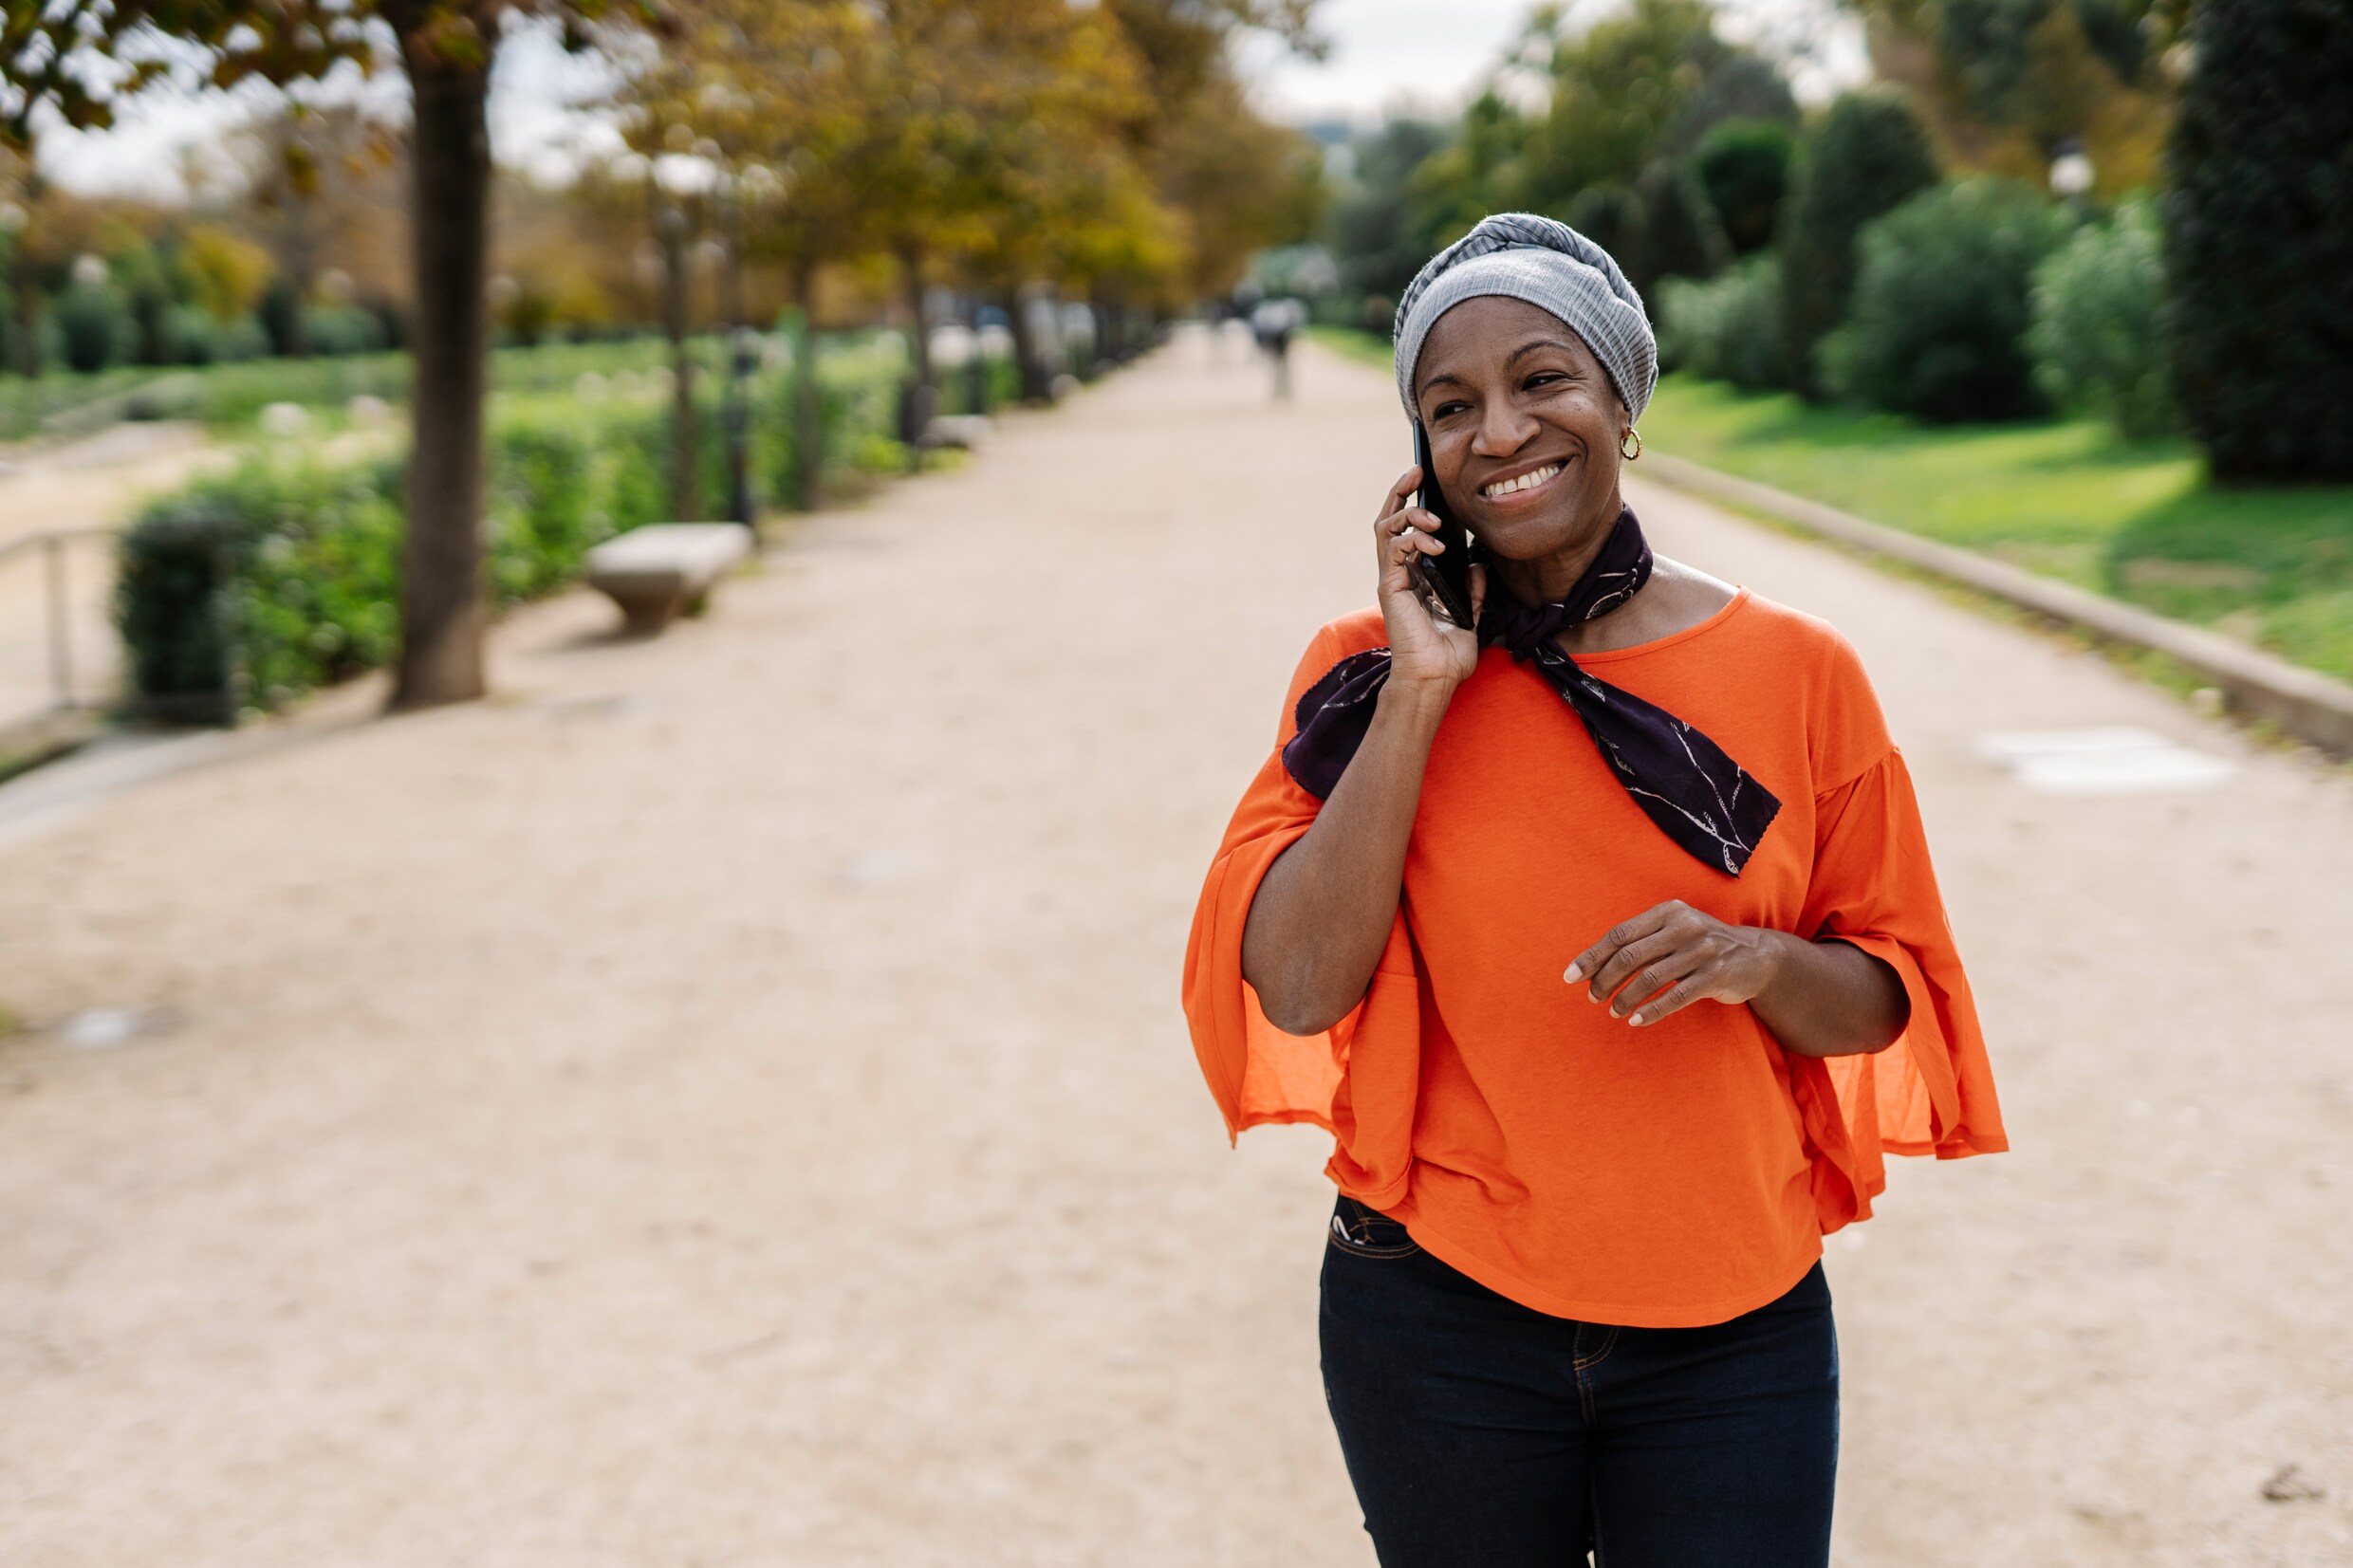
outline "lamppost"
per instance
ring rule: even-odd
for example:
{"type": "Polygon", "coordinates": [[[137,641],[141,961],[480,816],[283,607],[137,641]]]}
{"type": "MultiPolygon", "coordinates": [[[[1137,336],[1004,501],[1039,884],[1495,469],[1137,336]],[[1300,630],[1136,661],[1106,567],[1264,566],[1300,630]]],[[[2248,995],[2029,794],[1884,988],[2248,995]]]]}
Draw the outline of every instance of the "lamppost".
{"type": "Polygon", "coordinates": [[[698,458],[694,394],[694,367],[688,338],[690,327],[690,286],[687,245],[694,225],[688,203],[691,196],[708,184],[709,166],[681,149],[652,159],[648,188],[653,207],[652,228],[663,260],[662,307],[665,332],[671,346],[673,388],[673,510],[676,521],[695,521],[700,512],[697,479],[698,458]]]}
{"type": "Polygon", "coordinates": [[[2048,177],[2051,190],[2066,203],[2077,216],[2081,216],[2084,199],[2096,183],[2096,171],[2080,141],[2070,138],[2056,145],[2050,164],[2048,177]]]}
{"type": "Polygon", "coordinates": [[[718,186],[723,222],[725,273],[723,312],[728,322],[728,383],[726,408],[732,519],[749,529],[755,550],[760,544],[756,502],[750,479],[749,378],[760,360],[759,335],[749,323],[745,290],[745,235],[750,210],[767,205],[781,190],[782,180],[765,166],[754,162],[739,170],[722,170],[718,186]]]}

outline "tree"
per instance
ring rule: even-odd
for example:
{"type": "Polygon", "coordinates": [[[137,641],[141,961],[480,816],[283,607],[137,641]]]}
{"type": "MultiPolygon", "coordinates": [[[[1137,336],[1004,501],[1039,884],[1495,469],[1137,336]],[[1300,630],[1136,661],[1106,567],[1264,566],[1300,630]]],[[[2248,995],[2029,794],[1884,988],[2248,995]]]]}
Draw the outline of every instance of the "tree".
{"type": "Polygon", "coordinates": [[[1789,127],[1775,120],[1738,119],[1721,121],[1705,135],[1693,156],[1693,170],[1721,223],[1727,239],[1735,254],[1748,255],[1766,247],[1774,235],[1796,140],[1789,127]]]}
{"type": "Polygon", "coordinates": [[[1907,88],[1920,105],[1949,160],[1965,169],[2002,174],[2035,184],[2045,183],[2051,158],[2065,147],[2087,153],[2103,192],[2120,193],[2149,184],[2156,175],[2172,109],[2170,89],[2157,60],[2182,0],[1849,0],[1864,15],[1874,65],[1881,78],[1907,88]]]}
{"type": "Polygon", "coordinates": [[[2170,345],[2177,397],[2216,475],[2231,478],[2314,479],[2353,477],[2353,99],[2344,88],[2353,68],[2353,14],[2341,0],[2205,0],[2191,22],[2194,63],[2168,157],[2174,183],[2163,198],[2170,345]]]}
{"type": "Polygon", "coordinates": [[[210,84],[225,89],[253,79],[283,85],[317,79],[347,61],[365,70],[397,66],[409,82],[413,106],[414,436],[402,559],[401,650],[392,704],[404,709],[474,698],[485,691],[483,645],[488,617],[481,526],[485,486],[484,416],[489,318],[485,294],[492,172],[486,107],[498,43],[509,19],[544,14],[560,20],[569,46],[591,47],[594,25],[658,21],[655,0],[53,0],[9,7],[0,25],[0,85],[7,138],[28,145],[37,114],[46,108],[71,126],[107,127],[120,101],[175,74],[175,62],[196,57],[210,84]]]}
{"type": "Polygon", "coordinates": [[[1665,278],[1704,279],[1713,277],[1732,261],[1732,249],[1715,208],[1693,169],[1665,157],[1655,160],[1632,188],[1640,212],[1640,247],[1631,258],[1621,257],[1621,267],[1631,261],[1629,276],[1646,299],[1665,278]]]}
{"type": "Polygon", "coordinates": [[[1134,155],[1163,204],[1179,215],[1184,240],[1182,265],[1173,270],[1171,294],[1186,299],[1230,294],[1258,249],[1306,240],[1321,218],[1321,157],[1305,135],[1267,120],[1253,109],[1232,61],[1232,45],[1242,32],[1259,32],[1307,58],[1321,58],[1328,46],[1311,26],[1315,0],[1104,0],[1103,9],[1115,22],[1139,65],[1142,114],[1135,125],[1134,155]]]}
{"type": "Polygon", "coordinates": [[[1994,176],[1978,176],[1918,194],[1865,228],[1861,238],[1861,261],[1847,319],[1821,344],[1819,374],[1829,389],[1844,400],[1944,422],[2017,419],[2044,412],[2027,342],[2035,271],[2062,237],[2064,220],[2038,188],[1994,176]]]}
{"type": "Polygon", "coordinates": [[[1856,276],[1858,237],[1864,226],[1937,181],[1937,166],[1924,126],[1904,99],[1870,91],[1844,95],[1835,101],[1801,142],[1778,246],[1782,256],[1784,359],[1801,393],[1819,397],[1821,387],[1814,361],[1816,345],[1843,317],[1856,276]]]}
{"type": "Polygon", "coordinates": [[[398,138],[391,129],[350,105],[317,106],[295,102],[249,125],[241,140],[250,180],[249,194],[260,215],[260,229],[284,283],[286,318],[277,351],[297,358],[310,354],[309,309],[334,236],[353,229],[370,179],[396,158],[398,138]]]}
{"type": "Polygon", "coordinates": [[[1530,138],[1527,120],[1492,87],[1473,98],[1447,145],[1421,161],[1407,184],[1424,257],[1464,234],[1490,212],[1529,207],[1526,165],[1530,138]]]}
{"type": "Polygon", "coordinates": [[[1422,163],[1446,144],[1446,128],[1434,121],[1400,115],[1351,142],[1351,177],[1332,202],[1327,220],[1331,247],[1339,261],[1343,289],[1382,301],[1373,319],[1381,320],[1430,254],[1415,207],[1411,184],[1422,163]]]}
{"type": "MultiPolygon", "coordinates": [[[[697,161],[708,175],[736,187],[775,185],[773,196],[734,213],[744,254],[782,268],[802,322],[811,323],[817,272],[827,261],[865,252],[875,237],[875,210],[860,181],[859,153],[874,129],[867,117],[887,98],[890,65],[874,8],[845,0],[695,0],[660,48],[636,60],[622,93],[626,135],[639,153],[670,165],[697,161]]],[[[822,411],[813,331],[805,331],[794,362],[792,455],[797,505],[813,509],[822,494],[822,411]]],[[[682,473],[692,462],[690,393],[680,392],[676,463],[682,473]]],[[[683,302],[674,269],[672,315],[682,329],[683,302]]]]}
{"type": "Polygon", "coordinates": [[[1699,85],[1735,52],[1713,31],[1713,11],[1700,0],[1636,0],[1631,11],[1577,33],[1569,31],[1566,11],[1557,7],[1540,8],[1519,50],[1525,60],[1541,62],[1549,83],[1549,102],[1545,114],[1530,126],[1524,175],[1524,203],[1533,210],[1560,211],[1589,186],[1631,183],[1660,149],[1665,135],[1694,100],[1699,85]]]}

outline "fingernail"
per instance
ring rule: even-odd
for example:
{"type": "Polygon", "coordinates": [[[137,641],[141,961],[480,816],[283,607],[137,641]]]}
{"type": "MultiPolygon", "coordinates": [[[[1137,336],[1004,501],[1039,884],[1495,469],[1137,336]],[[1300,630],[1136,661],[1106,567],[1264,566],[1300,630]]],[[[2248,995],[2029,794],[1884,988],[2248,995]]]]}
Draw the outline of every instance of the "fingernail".
{"type": "Polygon", "coordinates": [[[1629,1021],[1630,1024],[1639,1026],[1644,1023],[1644,1017],[1640,1011],[1630,1015],[1629,1021]]]}
{"type": "Polygon", "coordinates": [[[1574,984],[1582,978],[1583,973],[1580,964],[1572,963],[1564,973],[1563,979],[1566,984],[1574,984]]]}

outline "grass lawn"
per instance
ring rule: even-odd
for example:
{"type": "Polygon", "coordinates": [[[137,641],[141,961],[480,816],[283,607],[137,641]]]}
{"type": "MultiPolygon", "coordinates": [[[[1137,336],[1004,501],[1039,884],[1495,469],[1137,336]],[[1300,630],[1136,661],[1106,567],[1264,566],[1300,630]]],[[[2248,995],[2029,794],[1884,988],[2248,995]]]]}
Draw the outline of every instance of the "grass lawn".
{"type": "MultiPolygon", "coordinates": [[[[1809,406],[1791,397],[1753,395],[1679,375],[1665,377],[1640,426],[1655,449],[1808,497],[1871,520],[1982,553],[2250,641],[2294,661],[2353,680],[2353,487],[2233,489],[2210,486],[2195,450],[2181,442],[2127,445],[2099,423],[2081,421],[2003,426],[1927,427],[1890,415],[1809,406]]],[[[1342,329],[1309,329],[1319,342],[1386,369],[1389,345],[1372,335],[1342,329]]]]}
{"type": "Polygon", "coordinates": [[[1889,415],[1811,407],[1788,396],[1755,396],[1680,376],[1669,376],[1642,419],[1643,434],[1664,452],[1822,501],[1878,522],[1969,548],[2253,642],[2291,660],[2353,679],[2353,487],[2224,489],[2208,485],[2196,452],[2185,443],[2126,444],[2098,423],[2080,421],[2011,426],[1926,427],[1889,415]]]}
{"type": "Polygon", "coordinates": [[[1358,328],[1319,324],[1311,324],[1305,329],[1306,335],[1320,344],[1348,357],[1387,371],[1393,363],[1390,339],[1358,328]]]}

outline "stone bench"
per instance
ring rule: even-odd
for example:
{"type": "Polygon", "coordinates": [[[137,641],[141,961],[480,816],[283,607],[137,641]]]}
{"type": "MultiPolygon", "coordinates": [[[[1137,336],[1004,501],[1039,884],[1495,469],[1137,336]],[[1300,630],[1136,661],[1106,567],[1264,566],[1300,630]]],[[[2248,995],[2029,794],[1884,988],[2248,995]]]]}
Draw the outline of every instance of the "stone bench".
{"type": "Polygon", "coordinates": [[[679,614],[700,614],[718,577],[751,553],[751,531],[734,523],[649,524],[593,547],[586,556],[586,581],[620,605],[630,631],[642,635],[658,634],[679,614]]]}
{"type": "Polygon", "coordinates": [[[986,442],[992,431],[992,421],[985,415],[936,415],[929,420],[919,445],[927,450],[949,449],[974,451],[986,442]]]}

